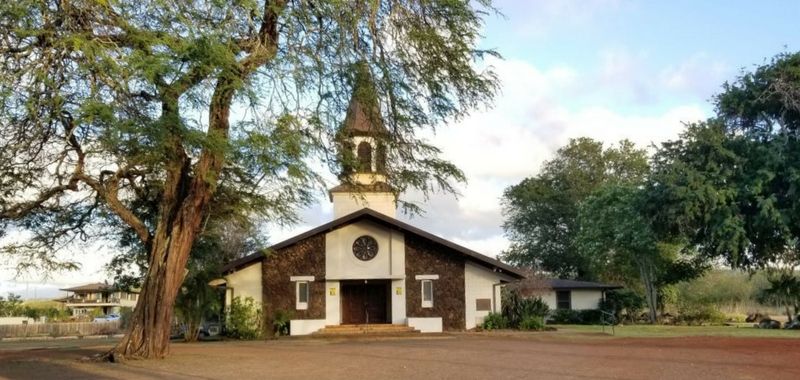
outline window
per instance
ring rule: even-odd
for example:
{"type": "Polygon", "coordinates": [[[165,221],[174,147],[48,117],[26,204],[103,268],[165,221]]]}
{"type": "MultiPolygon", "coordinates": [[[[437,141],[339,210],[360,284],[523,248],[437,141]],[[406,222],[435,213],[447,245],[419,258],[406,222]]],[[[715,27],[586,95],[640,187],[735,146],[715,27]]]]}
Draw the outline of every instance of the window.
{"type": "Polygon", "coordinates": [[[429,308],[433,307],[433,284],[432,280],[421,280],[422,292],[422,308],[429,308]]]}
{"type": "Polygon", "coordinates": [[[557,309],[561,310],[564,309],[566,310],[571,309],[571,291],[556,291],[557,309]]]}
{"type": "Polygon", "coordinates": [[[296,310],[304,310],[308,309],[309,291],[309,283],[306,281],[297,281],[296,284],[297,297],[296,300],[296,310]]]}
{"type": "Polygon", "coordinates": [[[359,172],[372,172],[372,147],[369,142],[364,141],[359,143],[357,149],[357,154],[359,165],[359,172]]]}

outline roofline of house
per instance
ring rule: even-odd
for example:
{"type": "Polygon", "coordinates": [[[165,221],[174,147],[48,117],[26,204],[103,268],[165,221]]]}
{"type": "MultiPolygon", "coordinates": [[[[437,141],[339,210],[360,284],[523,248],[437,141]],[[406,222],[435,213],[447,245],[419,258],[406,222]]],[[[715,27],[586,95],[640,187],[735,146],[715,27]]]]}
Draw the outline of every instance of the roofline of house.
{"type": "Polygon", "coordinates": [[[268,248],[230,262],[222,268],[224,274],[240,269],[264,258],[266,252],[276,250],[290,246],[312,236],[325,232],[331,231],[362,218],[367,217],[406,232],[417,235],[454,250],[492,269],[497,272],[506,274],[519,279],[526,277],[523,271],[500,261],[444,239],[401,221],[368,208],[364,208],[360,210],[344,216],[276,244],[268,248]]]}

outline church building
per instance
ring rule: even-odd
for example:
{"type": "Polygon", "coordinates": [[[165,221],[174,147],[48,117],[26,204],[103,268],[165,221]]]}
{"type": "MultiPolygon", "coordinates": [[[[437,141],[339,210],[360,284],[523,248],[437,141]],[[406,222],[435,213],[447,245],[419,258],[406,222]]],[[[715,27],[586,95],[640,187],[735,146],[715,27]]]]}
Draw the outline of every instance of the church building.
{"type": "Polygon", "coordinates": [[[377,105],[368,106],[354,91],[342,129],[343,149],[354,157],[354,167],[345,173],[347,180],[329,191],[334,211],[334,220],[258,252],[229,263],[224,269],[226,307],[236,297],[251,297],[262,306],[265,325],[270,327],[277,312],[291,315],[290,335],[308,335],[338,325],[390,324],[406,326],[422,332],[438,332],[470,329],[480,324],[487,313],[500,311],[502,285],[525,277],[520,270],[396,219],[396,196],[386,182],[384,167],[386,155],[379,137],[385,130],[376,115],[377,105]]]}

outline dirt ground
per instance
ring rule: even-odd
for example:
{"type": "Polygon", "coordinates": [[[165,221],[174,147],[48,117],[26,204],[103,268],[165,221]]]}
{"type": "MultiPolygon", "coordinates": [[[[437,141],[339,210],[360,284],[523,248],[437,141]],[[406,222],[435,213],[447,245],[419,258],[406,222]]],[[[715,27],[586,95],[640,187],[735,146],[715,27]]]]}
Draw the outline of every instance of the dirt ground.
{"type": "Polygon", "coordinates": [[[208,342],[193,344],[172,344],[172,356],[163,360],[127,362],[123,364],[86,362],[79,359],[103,351],[110,342],[61,343],[60,347],[37,349],[3,343],[0,347],[0,377],[11,379],[81,379],[88,378],[133,379],[188,378],[241,380],[252,378],[283,379],[470,379],[497,378],[586,379],[800,379],[800,339],[782,339],[702,337],[667,338],[620,338],[592,335],[563,335],[547,333],[524,334],[460,334],[434,337],[350,339],[344,340],[291,339],[262,342],[208,342]]]}

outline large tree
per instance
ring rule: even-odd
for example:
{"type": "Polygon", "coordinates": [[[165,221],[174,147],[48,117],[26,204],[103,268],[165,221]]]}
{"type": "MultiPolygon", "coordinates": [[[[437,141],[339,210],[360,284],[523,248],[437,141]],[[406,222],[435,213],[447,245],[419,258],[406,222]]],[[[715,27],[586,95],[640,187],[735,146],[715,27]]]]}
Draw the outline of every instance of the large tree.
{"type": "Polygon", "coordinates": [[[520,266],[535,268],[563,278],[596,279],[598,275],[591,262],[581,253],[576,244],[577,220],[580,203],[593,192],[607,183],[642,183],[648,171],[647,152],[636,148],[629,140],[622,141],[616,146],[604,147],[603,143],[587,138],[572,139],[566,146],[559,149],[554,158],[544,163],[540,173],[506,189],[503,198],[505,221],[503,227],[511,242],[511,247],[501,255],[503,259],[520,266]]]}
{"type": "Polygon", "coordinates": [[[265,217],[290,214],[286,207],[311,201],[318,177],[307,161],[312,156],[335,168],[334,139],[352,95],[366,72],[372,89],[363,104],[377,104],[387,133],[381,136],[388,155],[386,172],[390,186],[399,193],[410,187],[423,191],[452,190],[451,181],[463,176],[453,165],[436,157],[439,151],[416,138],[418,130],[464,116],[470,109],[491,99],[497,86],[493,72],[478,69],[474,61],[489,52],[475,48],[484,15],[492,11],[489,0],[469,1],[435,0],[331,1],[293,0],[19,0],[0,3],[0,232],[19,232],[3,250],[25,263],[55,269],[64,264],[53,254],[77,241],[125,235],[115,229],[127,229],[147,253],[147,271],[130,327],[111,357],[153,358],[166,356],[174,302],[183,280],[192,245],[203,227],[209,205],[223,184],[239,206],[236,212],[265,217]]]}
{"type": "Polygon", "coordinates": [[[789,270],[800,263],[800,168],[800,54],[781,54],[768,63],[744,74],[735,81],[724,85],[723,92],[716,97],[716,117],[707,121],[690,125],[680,139],[664,144],[656,156],[652,192],[658,201],[660,219],[658,225],[689,236],[694,244],[709,258],[720,258],[733,267],[749,269],[782,267],[789,270]]]}
{"type": "Polygon", "coordinates": [[[651,201],[643,184],[609,184],[596,191],[581,204],[578,216],[579,231],[576,238],[578,250],[584,258],[588,260],[603,280],[624,283],[627,287],[643,289],[648,306],[648,316],[651,323],[657,322],[657,311],[661,309],[659,302],[663,287],[693,278],[703,273],[708,267],[707,263],[692,250],[687,248],[682,237],[678,236],[662,235],[653,224],[655,219],[650,211],[656,209],[647,203],[651,201]]]}

